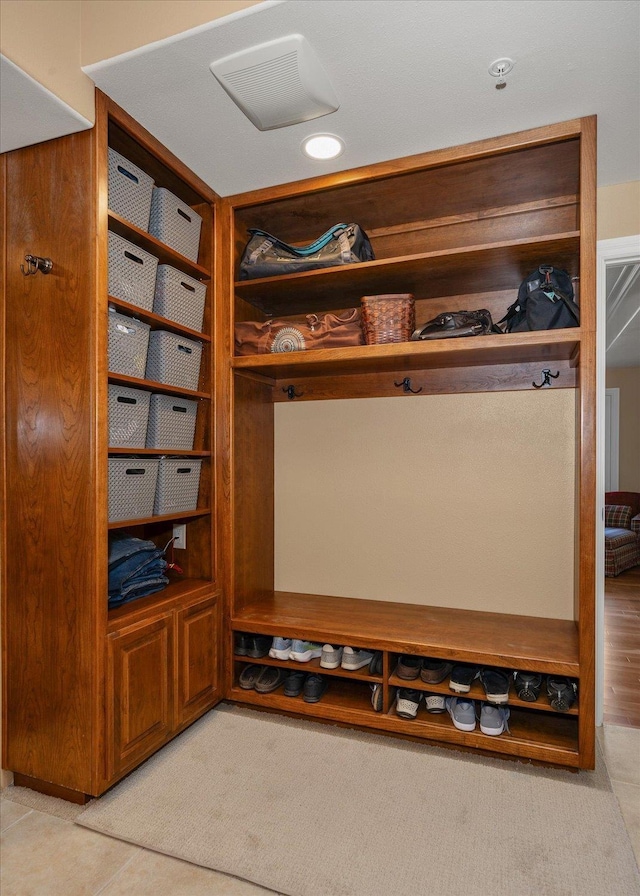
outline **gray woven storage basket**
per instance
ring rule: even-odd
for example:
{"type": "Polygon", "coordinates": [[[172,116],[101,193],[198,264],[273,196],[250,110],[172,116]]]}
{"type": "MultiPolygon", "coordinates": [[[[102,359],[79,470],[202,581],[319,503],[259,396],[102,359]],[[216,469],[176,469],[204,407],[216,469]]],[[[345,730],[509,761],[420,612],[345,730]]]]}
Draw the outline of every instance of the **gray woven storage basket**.
{"type": "Polygon", "coordinates": [[[144,231],[148,231],[154,179],[113,149],[109,148],[108,155],[108,201],[109,209],[144,231]]]}
{"type": "Polygon", "coordinates": [[[152,235],[194,262],[198,262],[198,256],[202,218],[185,203],[164,187],[153,187],[149,227],[149,231],[152,235]]]}
{"type": "Polygon", "coordinates": [[[153,516],[153,511],[159,464],[159,459],[119,458],[110,458],[108,462],[108,512],[109,522],[124,520],[147,518],[153,516]]]}
{"type": "Polygon", "coordinates": [[[161,515],[197,509],[201,467],[202,461],[189,458],[160,458],[154,505],[154,515],[161,515]]]}
{"type": "Polygon", "coordinates": [[[182,337],[169,331],[155,330],[150,335],[146,369],[146,378],[154,381],[187,389],[197,390],[198,386],[202,351],[202,344],[182,337]]]}
{"type": "Polygon", "coordinates": [[[108,237],[108,291],[112,297],[121,299],[148,311],[152,311],[158,262],[157,258],[129,241],[110,231],[108,237]]]}
{"type": "Polygon", "coordinates": [[[139,378],[144,378],[145,372],[150,330],[149,325],[111,310],[108,316],[108,365],[111,372],[139,378]]]}
{"type": "Polygon", "coordinates": [[[194,330],[201,331],[203,322],[207,286],[171,266],[162,264],[157,269],[153,307],[154,313],[181,324],[194,330]]]}
{"type": "Polygon", "coordinates": [[[151,394],[147,391],[110,384],[108,390],[109,446],[139,448],[145,447],[151,394]]]}
{"type": "Polygon", "coordinates": [[[167,395],[153,393],[151,397],[146,440],[146,447],[151,448],[182,450],[193,450],[198,403],[196,400],[179,398],[167,395]]]}

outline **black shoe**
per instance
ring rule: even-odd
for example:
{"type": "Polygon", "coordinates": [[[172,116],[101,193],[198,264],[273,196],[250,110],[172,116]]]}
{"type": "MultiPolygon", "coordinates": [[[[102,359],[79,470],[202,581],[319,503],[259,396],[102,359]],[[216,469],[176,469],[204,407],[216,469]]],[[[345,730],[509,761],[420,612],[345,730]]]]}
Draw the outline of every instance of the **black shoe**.
{"type": "Polygon", "coordinates": [[[419,690],[399,688],[396,697],[396,714],[402,718],[409,719],[415,719],[418,711],[419,706],[423,693],[419,690]]]}
{"type": "Polygon", "coordinates": [[[273,639],[272,637],[253,635],[247,636],[247,656],[254,658],[260,658],[267,655],[272,645],[273,639]]]}
{"type": "Polygon", "coordinates": [[[401,678],[405,680],[410,680],[417,679],[420,673],[422,658],[418,656],[408,655],[401,655],[397,663],[396,674],[401,678]]]}
{"type": "Polygon", "coordinates": [[[270,693],[276,690],[283,682],[287,674],[286,669],[275,667],[265,666],[263,669],[254,686],[257,693],[270,693]]]}
{"type": "Polygon", "coordinates": [[[514,687],[518,698],[527,702],[533,702],[537,701],[542,685],[542,676],[538,673],[514,671],[513,675],[514,687]]]}
{"type": "Polygon", "coordinates": [[[381,712],[383,708],[383,686],[380,682],[375,684],[371,684],[370,687],[372,692],[371,697],[371,704],[376,712],[381,712]]]}
{"type": "Polygon", "coordinates": [[[478,666],[468,665],[455,665],[452,670],[449,683],[449,689],[457,693],[467,693],[470,691],[472,682],[479,676],[480,672],[478,666]]]}
{"type": "Polygon", "coordinates": [[[318,674],[312,674],[308,675],[303,687],[303,701],[309,703],[314,703],[319,701],[325,692],[328,686],[328,682],[326,678],[318,674]]]}
{"type": "Polygon", "coordinates": [[[439,659],[434,659],[424,658],[421,665],[420,677],[424,682],[431,683],[440,683],[450,674],[453,668],[453,664],[439,659]]]}
{"type": "Polygon", "coordinates": [[[236,632],[234,635],[234,654],[240,656],[246,656],[248,648],[248,637],[245,633],[241,632],[236,632]]]}
{"type": "Polygon", "coordinates": [[[508,702],[510,682],[506,674],[500,671],[492,669],[483,669],[480,673],[480,679],[485,691],[487,701],[493,704],[505,704],[508,702]]]}
{"type": "Polygon", "coordinates": [[[562,712],[568,712],[577,699],[577,685],[575,681],[565,677],[554,677],[547,677],[547,693],[549,697],[551,706],[556,710],[562,712]]]}
{"type": "Polygon", "coordinates": [[[254,688],[259,677],[265,667],[255,664],[245,666],[245,667],[240,674],[239,679],[239,684],[241,688],[249,690],[254,688]]]}
{"type": "Polygon", "coordinates": [[[298,670],[287,673],[284,683],[284,695],[294,697],[299,696],[302,692],[304,683],[307,673],[298,670]]]}
{"type": "Polygon", "coordinates": [[[382,653],[381,651],[376,651],[373,656],[369,664],[368,671],[370,675],[382,675],[383,668],[382,653]]]}

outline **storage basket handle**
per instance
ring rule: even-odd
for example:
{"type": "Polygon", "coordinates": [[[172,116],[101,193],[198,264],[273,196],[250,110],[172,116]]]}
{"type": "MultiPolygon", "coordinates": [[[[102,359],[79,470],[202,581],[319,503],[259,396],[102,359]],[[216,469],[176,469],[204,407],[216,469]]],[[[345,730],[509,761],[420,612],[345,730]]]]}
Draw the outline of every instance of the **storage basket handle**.
{"type": "Polygon", "coordinates": [[[117,167],[118,172],[122,174],[128,178],[136,184],[139,184],[139,178],[125,168],[118,164],[117,167]]]}

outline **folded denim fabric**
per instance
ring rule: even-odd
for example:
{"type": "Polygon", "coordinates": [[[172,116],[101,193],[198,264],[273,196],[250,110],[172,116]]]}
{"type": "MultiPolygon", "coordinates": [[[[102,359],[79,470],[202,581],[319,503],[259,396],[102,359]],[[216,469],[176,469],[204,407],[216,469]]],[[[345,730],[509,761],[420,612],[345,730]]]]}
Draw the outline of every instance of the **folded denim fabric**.
{"type": "Polygon", "coordinates": [[[169,584],[169,579],[164,576],[160,576],[154,579],[150,579],[145,583],[136,588],[129,590],[125,593],[115,593],[108,598],[108,606],[110,610],[123,604],[142,597],[147,596],[163,589],[169,584]]]}
{"type": "Polygon", "coordinates": [[[158,571],[165,571],[167,563],[164,559],[164,551],[157,548],[153,542],[132,537],[110,538],[108,568],[108,588],[109,594],[120,592],[128,581],[144,574],[156,575],[158,571]],[[157,560],[162,566],[153,565],[157,560]]]}

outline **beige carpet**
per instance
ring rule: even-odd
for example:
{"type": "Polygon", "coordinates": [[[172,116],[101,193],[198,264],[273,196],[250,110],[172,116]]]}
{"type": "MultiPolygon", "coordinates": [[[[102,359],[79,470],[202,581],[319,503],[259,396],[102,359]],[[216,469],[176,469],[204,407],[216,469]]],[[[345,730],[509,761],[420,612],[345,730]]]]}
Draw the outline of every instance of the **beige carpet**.
{"type": "Polygon", "coordinates": [[[417,744],[224,706],[212,711],[106,795],[90,804],[76,822],[114,837],[254,882],[288,896],[610,896],[639,896],[640,878],[626,830],[601,757],[596,772],[578,774],[459,754],[417,744]]]}

